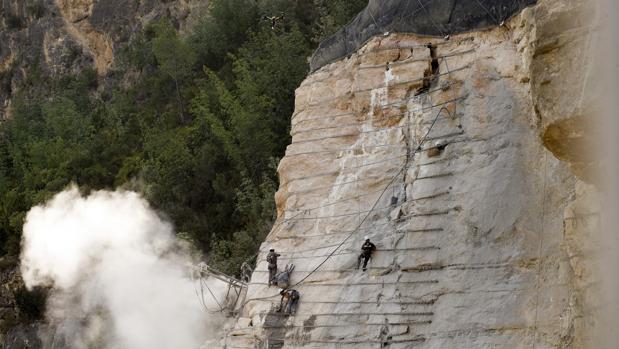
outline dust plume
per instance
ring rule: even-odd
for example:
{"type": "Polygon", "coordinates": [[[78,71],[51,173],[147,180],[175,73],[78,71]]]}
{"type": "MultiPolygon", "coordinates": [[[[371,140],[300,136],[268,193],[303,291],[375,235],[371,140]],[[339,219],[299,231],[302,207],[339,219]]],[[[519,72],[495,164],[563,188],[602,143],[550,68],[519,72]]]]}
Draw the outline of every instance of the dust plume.
{"type": "Polygon", "coordinates": [[[599,291],[598,307],[592,310],[597,315],[594,324],[593,338],[588,347],[599,349],[609,349],[616,348],[619,341],[619,332],[616,327],[619,320],[619,275],[616,268],[619,263],[619,217],[619,164],[618,160],[619,138],[619,120],[618,116],[619,104],[619,53],[619,4],[613,0],[597,0],[598,17],[596,22],[598,41],[595,51],[594,63],[598,68],[600,72],[596,77],[596,84],[602,92],[597,96],[601,106],[598,111],[601,121],[600,127],[603,131],[603,140],[600,148],[596,149],[600,157],[602,182],[601,189],[605,197],[602,210],[602,221],[603,227],[599,232],[599,261],[596,267],[597,281],[594,287],[599,291]]]}
{"type": "Polygon", "coordinates": [[[51,292],[47,305],[47,319],[56,330],[48,346],[59,348],[76,348],[187,349],[198,348],[208,338],[215,338],[217,329],[213,325],[220,320],[204,312],[196,296],[195,284],[189,276],[188,266],[191,262],[188,251],[174,236],[172,226],[161,218],[138,193],[123,191],[97,191],[85,197],[72,186],[44,205],[32,208],[27,215],[23,231],[21,269],[24,281],[29,288],[41,285],[51,287],[51,292]]]}

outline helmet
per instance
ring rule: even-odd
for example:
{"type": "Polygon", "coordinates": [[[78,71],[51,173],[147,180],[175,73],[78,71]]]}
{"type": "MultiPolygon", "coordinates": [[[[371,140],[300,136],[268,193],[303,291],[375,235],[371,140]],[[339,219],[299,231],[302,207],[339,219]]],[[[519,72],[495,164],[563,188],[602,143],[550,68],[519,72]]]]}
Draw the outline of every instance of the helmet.
{"type": "Polygon", "coordinates": [[[366,240],[369,240],[369,236],[365,236],[364,239],[364,240],[368,241],[366,240]]]}
{"type": "Polygon", "coordinates": [[[285,291],[285,289],[281,288],[279,290],[279,294],[282,295],[285,291]]]}

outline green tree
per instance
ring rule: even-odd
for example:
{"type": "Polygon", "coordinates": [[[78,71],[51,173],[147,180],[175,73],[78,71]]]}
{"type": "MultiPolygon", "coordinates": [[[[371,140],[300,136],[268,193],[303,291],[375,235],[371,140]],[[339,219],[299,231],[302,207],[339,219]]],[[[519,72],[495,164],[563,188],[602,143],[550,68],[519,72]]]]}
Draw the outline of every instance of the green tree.
{"type": "Polygon", "coordinates": [[[313,39],[315,43],[319,43],[334,33],[340,28],[345,25],[368,4],[368,0],[313,0],[314,3],[319,12],[318,18],[314,23],[313,31],[314,35],[313,39]]]}
{"type": "Polygon", "coordinates": [[[198,54],[200,66],[206,66],[214,70],[219,70],[224,68],[229,62],[229,53],[233,53],[247,41],[248,35],[258,27],[260,23],[260,11],[257,0],[212,0],[209,5],[209,13],[205,16],[203,20],[194,27],[190,40],[192,46],[198,54]]]}
{"type": "MultiPolygon", "coordinates": [[[[277,187],[276,166],[290,140],[289,126],[294,107],[294,91],[308,72],[307,58],[315,47],[318,39],[330,34],[352,17],[366,2],[358,0],[311,1],[299,0],[212,0],[209,9],[184,38],[166,18],[148,25],[125,47],[105,85],[97,85],[100,79],[94,69],[46,80],[38,64],[33,64],[17,97],[12,100],[12,118],[0,125],[0,254],[18,255],[22,224],[27,210],[74,182],[86,191],[121,186],[141,191],[152,205],[168,216],[180,231],[203,250],[214,265],[231,274],[237,273],[240,264],[254,254],[271,227],[275,211],[274,194],[277,187]],[[261,16],[283,13],[286,18],[274,29],[261,16]]],[[[12,80],[3,75],[1,81],[12,80]]]]}
{"type": "Polygon", "coordinates": [[[189,76],[196,60],[196,55],[190,46],[178,37],[177,33],[168,21],[162,21],[157,24],[155,30],[157,34],[156,38],[153,40],[152,49],[162,72],[170,76],[174,83],[179,107],[180,119],[182,125],[186,123],[182,97],[179,81],[189,76]]]}

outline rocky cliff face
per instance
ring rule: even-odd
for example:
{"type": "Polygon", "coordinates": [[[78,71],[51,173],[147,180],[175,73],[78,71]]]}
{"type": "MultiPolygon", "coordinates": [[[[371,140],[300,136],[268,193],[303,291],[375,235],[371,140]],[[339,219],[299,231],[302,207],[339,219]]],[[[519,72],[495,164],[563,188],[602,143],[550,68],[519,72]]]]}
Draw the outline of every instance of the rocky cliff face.
{"type": "Polygon", "coordinates": [[[89,68],[95,69],[101,78],[108,75],[114,64],[119,49],[125,44],[147,23],[155,19],[166,17],[171,19],[181,29],[191,24],[193,14],[199,13],[206,5],[207,1],[191,0],[170,1],[160,0],[5,0],[0,3],[0,82],[0,118],[6,118],[11,98],[18,88],[32,75],[39,74],[44,78],[80,72],[89,68]]]}
{"type": "Polygon", "coordinates": [[[297,90],[296,110],[292,118],[292,142],[279,166],[281,184],[276,197],[279,218],[263,247],[240,319],[227,333],[223,346],[230,348],[418,348],[586,348],[591,338],[597,297],[594,285],[599,225],[595,176],[590,175],[596,163],[588,152],[596,131],[589,128],[595,108],[593,50],[595,44],[597,15],[593,6],[579,1],[543,0],[517,14],[500,27],[454,35],[447,40],[413,34],[377,35],[349,57],[322,67],[310,75],[297,90]],[[281,253],[280,268],[289,262],[297,265],[291,281],[301,293],[300,307],[294,318],[275,312],[280,299],[276,288],[267,286],[266,250],[274,248],[281,253]],[[356,269],[357,256],[365,235],[378,246],[366,273],[356,269]]]}

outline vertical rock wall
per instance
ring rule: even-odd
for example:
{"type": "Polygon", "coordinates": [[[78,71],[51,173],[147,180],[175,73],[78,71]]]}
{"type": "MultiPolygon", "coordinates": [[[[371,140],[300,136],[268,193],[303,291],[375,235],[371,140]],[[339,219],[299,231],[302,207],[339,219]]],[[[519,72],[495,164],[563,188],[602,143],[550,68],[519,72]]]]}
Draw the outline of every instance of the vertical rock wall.
{"type": "Polygon", "coordinates": [[[591,332],[595,259],[596,189],[583,171],[591,163],[569,151],[565,138],[585,147],[591,134],[581,130],[592,102],[585,86],[592,76],[589,48],[594,43],[593,10],[576,1],[545,0],[523,12],[499,28],[451,36],[449,40],[403,34],[375,37],[351,57],[323,67],[310,75],[297,90],[296,110],[292,118],[292,142],[279,166],[281,184],[276,197],[279,218],[262,249],[239,321],[226,335],[225,348],[584,348],[591,332]],[[288,318],[275,311],[279,301],[276,288],[267,286],[266,252],[271,247],[281,253],[280,268],[289,262],[297,265],[291,281],[302,294],[297,315],[288,318]],[[365,235],[378,246],[366,273],[356,269],[357,256],[365,235]]]}

